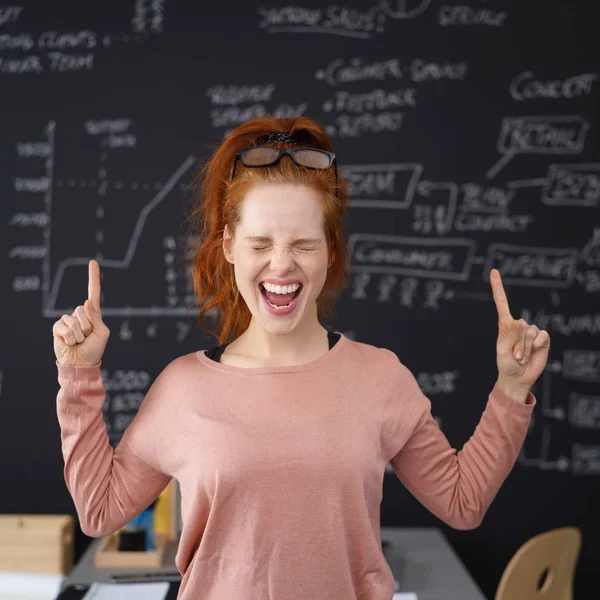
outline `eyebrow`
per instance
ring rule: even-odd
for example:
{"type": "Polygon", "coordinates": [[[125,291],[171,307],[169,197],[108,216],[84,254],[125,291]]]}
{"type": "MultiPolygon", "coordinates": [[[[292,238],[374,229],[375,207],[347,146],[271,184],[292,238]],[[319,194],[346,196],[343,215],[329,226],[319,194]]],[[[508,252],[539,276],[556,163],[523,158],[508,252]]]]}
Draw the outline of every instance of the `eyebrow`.
{"type": "MultiPolygon", "coordinates": [[[[267,236],[246,236],[245,239],[252,242],[266,242],[272,239],[267,236]]],[[[301,238],[296,240],[292,243],[317,243],[321,242],[321,238],[301,238]]]]}

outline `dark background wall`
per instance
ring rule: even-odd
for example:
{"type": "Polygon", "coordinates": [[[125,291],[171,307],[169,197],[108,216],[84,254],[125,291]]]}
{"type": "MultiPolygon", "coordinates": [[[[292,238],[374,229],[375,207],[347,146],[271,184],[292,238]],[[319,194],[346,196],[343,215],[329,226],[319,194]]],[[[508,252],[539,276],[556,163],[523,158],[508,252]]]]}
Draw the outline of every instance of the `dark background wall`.
{"type": "MultiPolygon", "coordinates": [[[[184,252],[186,236],[182,227],[185,191],[194,165],[208,156],[210,147],[241,122],[257,115],[309,115],[326,125],[351,191],[348,224],[352,250],[352,278],[330,327],[358,340],[394,350],[416,376],[451,444],[459,450],[475,429],[497,374],[495,359],[497,317],[489,283],[490,268],[500,269],[514,315],[549,331],[553,343],[547,368],[534,387],[538,403],[522,454],[477,530],[453,531],[420,506],[390,470],[385,479],[382,526],[439,526],[490,599],[504,567],[516,549],[532,535],[563,525],[577,525],[584,533],[577,573],[576,598],[597,598],[600,450],[600,217],[600,158],[598,150],[599,48],[594,2],[437,0],[278,3],[129,1],[109,2],[20,2],[0,8],[0,267],[2,271],[0,367],[0,512],[73,513],[74,507],[65,485],[54,399],[58,388],[52,348],[52,323],[87,298],[87,261],[98,258],[103,272],[103,314],[112,334],[103,362],[107,392],[105,415],[111,441],[116,444],[156,374],[176,356],[213,345],[196,324],[184,252]]],[[[90,540],[79,532],[77,555],[90,540]]]]}

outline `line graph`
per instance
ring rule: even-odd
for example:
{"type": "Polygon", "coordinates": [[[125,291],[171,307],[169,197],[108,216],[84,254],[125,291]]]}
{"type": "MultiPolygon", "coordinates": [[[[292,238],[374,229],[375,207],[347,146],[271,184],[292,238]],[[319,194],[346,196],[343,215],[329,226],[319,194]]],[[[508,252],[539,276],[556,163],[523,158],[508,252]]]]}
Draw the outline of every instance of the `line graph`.
{"type": "MultiPolygon", "coordinates": [[[[67,256],[58,260],[55,268],[51,268],[51,248],[54,248],[53,237],[68,237],[63,234],[53,233],[57,220],[54,216],[57,207],[53,206],[54,144],[56,124],[51,121],[46,128],[49,150],[45,165],[45,172],[48,182],[44,195],[44,205],[47,218],[43,237],[46,250],[42,267],[43,275],[43,315],[47,317],[58,317],[75,308],[65,305],[65,294],[60,295],[64,287],[72,288],[72,279],[82,281],[87,275],[87,267],[91,257],[98,261],[102,270],[102,276],[114,281],[110,304],[102,307],[103,315],[124,317],[137,316],[159,317],[164,316],[191,316],[194,312],[185,306],[168,306],[175,301],[146,304],[149,298],[155,299],[155,294],[150,294],[148,288],[142,296],[144,301],[130,304],[120,292],[126,287],[118,283],[128,281],[129,292],[132,277],[137,276],[129,272],[140,249],[141,239],[151,217],[158,217],[155,211],[165,204],[165,200],[170,193],[176,190],[182,179],[195,162],[195,156],[189,155],[175,170],[167,180],[141,208],[133,225],[131,234],[127,234],[127,243],[122,258],[103,258],[100,253],[78,252],[65,247],[61,239],[61,253],[67,256]]],[[[164,233],[163,243],[164,249],[165,275],[164,279],[170,294],[175,293],[174,246],[174,236],[164,233]]],[[[140,287],[144,288],[143,282],[150,279],[155,281],[156,272],[154,259],[149,257],[143,266],[138,266],[140,287]]],[[[58,219],[61,228],[68,228],[68,224],[58,219]]],[[[100,215],[105,216],[103,206],[100,215]]],[[[125,232],[120,231],[121,238],[125,232]]]]}

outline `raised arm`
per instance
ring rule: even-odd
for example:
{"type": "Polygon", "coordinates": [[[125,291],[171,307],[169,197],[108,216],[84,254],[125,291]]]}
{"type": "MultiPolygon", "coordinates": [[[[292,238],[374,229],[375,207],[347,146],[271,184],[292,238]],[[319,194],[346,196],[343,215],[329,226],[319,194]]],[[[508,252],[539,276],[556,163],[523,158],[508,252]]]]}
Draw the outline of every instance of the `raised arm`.
{"type": "Polygon", "coordinates": [[[67,486],[74,500],[82,529],[88,536],[99,537],[114,532],[151,504],[170,480],[157,463],[153,425],[158,419],[151,417],[170,388],[165,383],[167,368],[162,372],[151,387],[138,412],[115,451],[110,444],[103,419],[102,407],[106,396],[100,369],[101,360],[111,332],[102,319],[100,264],[95,260],[90,260],[88,267],[88,299],[70,315],[64,314],[53,326],[53,341],[60,387],[57,397],[57,413],[61,431],[62,451],[65,463],[64,475],[67,486]]]}
{"type": "Polygon", "coordinates": [[[490,272],[490,282],[498,316],[498,335],[496,343],[498,378],[491,392],[479,423],[471,437],[459,452],[452,448],[431,414],[431,402],[421,391],[414,377],[395,355],[396,388],[387,416],[389,439],[392,451],[397,449],[390,461],[399,478],[417,499],[446,523],[457,529],[470,529],[478,526],[492,501],[517,459],[526,435],[536,401],[531,389],[547,363],[550,341],[548,332],[528,323],[523,319],[516,320],[512,317],[499,270],[493,268],[490,272]]]}

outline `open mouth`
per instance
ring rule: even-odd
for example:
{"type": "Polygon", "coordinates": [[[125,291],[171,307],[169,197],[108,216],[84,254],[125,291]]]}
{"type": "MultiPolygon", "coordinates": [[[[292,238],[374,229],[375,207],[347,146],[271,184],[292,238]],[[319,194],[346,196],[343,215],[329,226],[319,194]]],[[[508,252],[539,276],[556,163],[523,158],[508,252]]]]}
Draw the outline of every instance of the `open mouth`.
{"type": "Polygon", "coordinates": [[[265,300],[273,309],[278,310],[283,310],[289,308],[297,299],[301,292],[303,288],[302,283],[300,286],[294,293],[292,300],[288,304],[281,306],[276,305],[271,303],[268,298],[266,294],[266,290],[261,282],[259,285],[260,291],[263,296],[265,300]]]}

